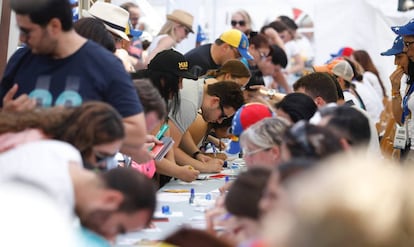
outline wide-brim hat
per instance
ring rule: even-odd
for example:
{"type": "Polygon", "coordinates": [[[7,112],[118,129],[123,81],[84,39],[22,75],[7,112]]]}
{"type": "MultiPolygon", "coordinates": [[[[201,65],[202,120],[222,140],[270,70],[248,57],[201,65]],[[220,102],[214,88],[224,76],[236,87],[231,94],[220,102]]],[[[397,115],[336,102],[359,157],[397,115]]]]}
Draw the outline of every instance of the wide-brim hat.
{"type": "Polygon", "coordinates": [[[403,41],[403,37],[401,36],[397,36],[395,39],[391,48],[384,52],[380,53],[383,56],[388,56],[397,55],[401,53],[403,53],[404,46],[403,41]]]}
{"type": "Polygon", "coordinates": [[[167,14],[167,19],[171,21],[173,21],[179,23],[183,25],[189,29],[191,33],[194,33],[193,28],[193,16],[189,13],[185,11],[177,9],[178,10],[174,10],[171,14],[167,14]]]}
{"type": "Polygon", "coordinates": [[[103,22],[107,30],[111,32],[128,41],[130,40],[126,33],[126,28],[128,24],[129,18],[129,12],[118,6],[109,3],[101,2],[95,2],[89,10],[82,10],[82,17],[90,17],[95,18],[103,22]]]}

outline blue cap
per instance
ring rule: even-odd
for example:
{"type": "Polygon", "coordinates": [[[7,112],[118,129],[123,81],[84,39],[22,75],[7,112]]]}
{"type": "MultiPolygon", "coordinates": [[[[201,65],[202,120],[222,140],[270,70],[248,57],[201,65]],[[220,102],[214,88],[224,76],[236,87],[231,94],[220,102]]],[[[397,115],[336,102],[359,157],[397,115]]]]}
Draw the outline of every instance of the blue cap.
{"type": "Polygon", "coordinates": [[[248,60],[253,60],[252,56],[248,51],[249,46],[249,42],[247,36],[239,30],[235,29],[231,29],[227,31],[223,32],[219,38],[221,40],[233,47],[237,48],[241,56],[247,59],[248,60]]]}
{"type": "Polygon", "coordinates": [[[403,26],[395,26],[391,27],[392,31],[398,35],[403,35],[401,36],[410,35],[414,35],[414,19],[411,19],[408,23],[403,26]]]}
{"type": "Polygon", "coordinates": [[[396,55],[402,53],[403,53],[404,43],[403,45],[403,40],[402,36],[398,35],[395,39],[391,48],[384,52],[380,53],[383,56],[389,56],[396,55]]]}
{"type": "Polygon", "coordinates": [[[130,35],[135,38],[139,38],[142,34],[143,32],[140,30],[131,29],[129,35],[130,35]]]}

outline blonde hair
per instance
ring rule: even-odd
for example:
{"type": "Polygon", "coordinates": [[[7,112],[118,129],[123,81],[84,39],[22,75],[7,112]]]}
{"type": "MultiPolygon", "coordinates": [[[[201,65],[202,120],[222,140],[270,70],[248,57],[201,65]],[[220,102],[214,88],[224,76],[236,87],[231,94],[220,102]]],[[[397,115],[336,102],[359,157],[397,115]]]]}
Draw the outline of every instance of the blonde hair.
{"type": "Polygon", "coordinates": [[[158,34],[159,35],[167,34],[173,38],[173,40],[176,40],[175,28],[181,25],[180,23],[169,20],[167,20],[167,21],[162,27],[158,34]]]}

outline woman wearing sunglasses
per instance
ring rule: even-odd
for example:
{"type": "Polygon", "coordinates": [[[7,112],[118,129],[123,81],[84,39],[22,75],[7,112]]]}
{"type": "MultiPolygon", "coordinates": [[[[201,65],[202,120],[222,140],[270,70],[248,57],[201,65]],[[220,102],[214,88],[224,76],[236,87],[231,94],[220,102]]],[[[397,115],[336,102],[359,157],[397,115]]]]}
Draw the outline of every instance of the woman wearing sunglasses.
{"type": "Polygon", "coordinates": [[[250,34],[252,31],[252,20],[250,16],[247,11],[240,9],[232,14],[231,20],[230,25],[231,23],[232,28],[237,29],[246,34],[246,36],[250,38],[250,34]]]}
{"type": "Polygon", "coordinates": [[[147,50],[148,56],[145,61],[145,65],[149,64],[149,63],[159,52],[173,48],[183,40],[187,38],[189,33],[194,33],[192,28],[193,24],[193,16],[189,13],[185,11],[177,9],[172,12],[172,13],[167,15],[167,20],[156,37],[155,37],[150,45],[147,50]]]}

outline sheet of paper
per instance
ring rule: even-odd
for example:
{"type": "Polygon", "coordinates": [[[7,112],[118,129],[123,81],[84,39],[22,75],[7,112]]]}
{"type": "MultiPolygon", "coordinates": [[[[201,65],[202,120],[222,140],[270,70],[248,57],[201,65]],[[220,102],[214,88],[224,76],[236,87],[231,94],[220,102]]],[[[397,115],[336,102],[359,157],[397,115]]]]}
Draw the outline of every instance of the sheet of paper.
{"type": "Polygon", "coordinates": [[[158,211],[154,213],[154,217],[156,218],[160,217],[158,218],[165,217],[183,217],[183,212],[178,211],[174,211],[169,214],[164,214],[160,211],[158,211]]]}

